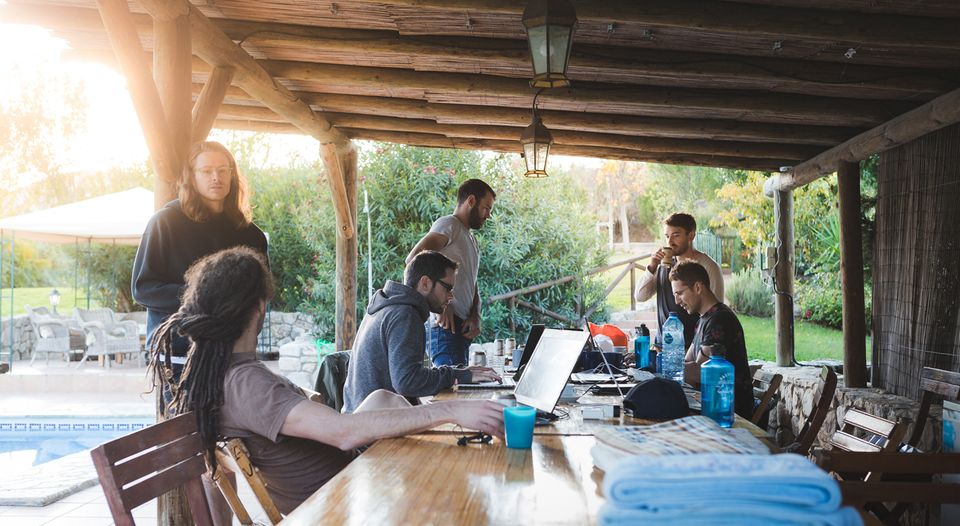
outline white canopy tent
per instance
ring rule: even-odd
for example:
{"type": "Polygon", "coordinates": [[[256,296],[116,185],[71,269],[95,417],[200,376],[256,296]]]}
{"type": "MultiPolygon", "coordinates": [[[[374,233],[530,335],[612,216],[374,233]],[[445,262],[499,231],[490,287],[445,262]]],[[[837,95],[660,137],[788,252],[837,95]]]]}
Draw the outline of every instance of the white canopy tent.
{"type": "MultiPolygon", "coordinates": [[[[154,212],[154,196],[152,191],[138,187],[69,204],[11,217],[0,219],[0,249],[9,240],[13,252],[16,240],[25,239],[53,243],[96,243],[138,245],[147,224],[154,212]]],[[[15,282],[15,265],[12,261],[4,262],[0,251],[0,273],[8,266],[12,286],[15,282]]],[[[13,338],[9,338],[9,361],[12,366],[13,352],[13,338]]],[[[87,295],[88,309],[90,296],[89,264],[88,260],[87,295]]],[[[13,304],[14,288],[10,288],[9,302],[13,304]]],[[[14,313],[11,308],[10,325],[12,329],[14,313]]],[[[0,294],[0,302],[5,301],[0,294]]]]}
{"type": "Polygon", "coordinates": [[[69,204],[7,218],[0,219],[0,236],[57,243],[74,243],[80,241],[134,245],[138,244],[147,223],[154,213],[153,192],[142,188],[134,188],[129,190],[101,196],[69,204]]]}

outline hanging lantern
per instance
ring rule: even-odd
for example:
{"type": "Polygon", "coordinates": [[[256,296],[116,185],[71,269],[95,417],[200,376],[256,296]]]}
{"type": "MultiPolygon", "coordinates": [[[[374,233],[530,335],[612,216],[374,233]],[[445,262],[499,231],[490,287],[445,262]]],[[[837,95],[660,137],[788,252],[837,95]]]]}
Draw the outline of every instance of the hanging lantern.
{"type": "Polygon", "coordinates": [[[538,114],[534,110],[533,120],[529,126],[525,128],[521,135],[521,141],[527,171],[524,175],[527,177],[536,178],[548,177],[546,170],[546,166],[550,148],[553,142],[553,138],[549,131],[543,124],[538,114]]]}
{"type": "Polygon", "coordinates": [[[540,88],[568,87],[570,83],[566,76],[572,41],[572,37],[577,21],[575,9],[568,0],[533,0],[527,5],[522,18],[526,31],[531,54],[534,76],[530,83],[531,87],[540,88]]]}

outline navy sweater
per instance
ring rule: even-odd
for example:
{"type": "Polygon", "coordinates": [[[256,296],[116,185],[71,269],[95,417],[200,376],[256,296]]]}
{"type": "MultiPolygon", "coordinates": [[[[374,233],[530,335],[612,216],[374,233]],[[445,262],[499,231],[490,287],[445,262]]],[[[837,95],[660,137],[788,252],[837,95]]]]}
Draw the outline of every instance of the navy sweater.
{"type": "MultiPolygon", "coordinates": [[[[149,339],[157,327],[180,307],[185,271],[198,259],[221,250],[241,245],[245,245],[266,255],[267,243],[264,233],[253,223],[238,229],[220,215],[202,223],[195,222],[182,212],[179,200],[174,200],[168,203],[151,218],[140,242],[133,268],[131,285],[133,298],[147,309],[147,333],[149,339]]],[[[184,339],[174,349],[176,355],[185,355],[187,348],[183,347],[184,339]]]]}

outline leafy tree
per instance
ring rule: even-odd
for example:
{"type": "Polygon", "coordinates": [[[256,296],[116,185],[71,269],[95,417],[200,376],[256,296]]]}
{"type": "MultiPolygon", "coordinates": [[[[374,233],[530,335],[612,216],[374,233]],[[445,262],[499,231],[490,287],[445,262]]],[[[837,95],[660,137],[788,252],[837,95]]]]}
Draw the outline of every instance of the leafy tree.
{"type": "MultiPolygon", "coordinates": [[[[386,279],[401,280],[406,255],[437,217],[453,212],[457,187],[464,180],[474,177],[484,178],[499,194],[492,217],[476,235],[481,246],[480,287],[482,298],[582,271],[605,262],[605,251],[588,226],[594,223],[582,194],[566,174],[558,173],[545,180],[523,180],[516,175],[520,169],[501,155],[485,156],[477,152],[380,144],[361,153],[360,210],[357,233],[359,242],[358,299],[360,314],[365,311],[368,286],[365,269],[368,261],[373,263],[373,289],[381,288],[386,279]],[[367,250],[367,216],[362,210],[363,190],[369,194],[372,249],[367,250]]],[[[305,297],[300,306],[315,315],[323,338],[333,336],[335,218],[326,183],[320,183],[313,197],[304,199],[295,206],[299,235],[313,248],[312,273],[300,277],[305,297]]],[[[572,286],[552,288],[524,298],[532,302],[573,318],[577,300],[583,297],[588,305],[598,298],[603,286],[589,279],[584,287],[572,286]]],[[[502,303],[484,306],[482,339],[508,335],[509,308],[502,303]]],[[[514,320],[522,329],[539,318],[519,309],[514,320]]],[[[593,316],[598,319],[607,315],[602,308],[593,316]]]]}

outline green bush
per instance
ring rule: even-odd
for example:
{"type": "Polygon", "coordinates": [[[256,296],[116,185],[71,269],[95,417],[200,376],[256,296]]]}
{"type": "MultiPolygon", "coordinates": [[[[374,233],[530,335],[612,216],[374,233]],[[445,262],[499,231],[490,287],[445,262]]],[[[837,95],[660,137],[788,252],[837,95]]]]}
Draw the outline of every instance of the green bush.
{"type": "Polygon", "coordinates": [[[742,270],[732,275],[725,287],[725,299],[729,306],[739,313],[752,316],[763,317],[769,317],[773,315],[774,309],[772,290],[760,277],[756,270],[742,270]]]}
{"type": "MultiPolygon", "coordinates": [[[[796,299],[801,308],[800,317],[805,320],[836,329],[842,329],[842,302],[840,278],[837,273],[819,273],[802,282],[797,288],[796,299]]],[[[872,291],[868,283],[864,289],[865,297],[865,321],[868,332],[871,326],[872,313],[871,308],[872,291]]]]}
{"type": "MultiPolygon", "coordinates": [[[[426,233],[436,218],[453,212],[458,184],[476,176],[488,182],[498,194],[492,217],[476,235],[481,248],[479,275],[481,298],[587,270],[604,263],[607,255],[591,228],[584,195],[565,175],[557,173],[544,180],[529,180],[517,176],[518,171],[503,155],[486,156],[478,152],[390,145],[380,145],[361,154],[361,167],[358,226],[358,319],[363,319],[369,287],[365,265],[372,259],[373,289],[381,288],[387,279],[401,280],[406,256],[414,244],[426,233]],[[367,190],[370,206],[369,220],[363,209],[363,191],[367,190]],[[367,249],[368,229],[373,249],[367,249]]],[[[315,185],[312,194],[293,206],[293,220],[286,224],[312,248],[311,272],[301,275],[301,310],[314,314],[319,327],[319,337],[332,338],[334,331],[335,218],[326,182],[315,185]]],[[[574,317],[575,307],[582,296],[584,305],[593,305],[603,292],[603,284],[591,279],[582,287],[573,284],[544,290],[523,299],[569,317],[574,317]]],[[[509,336],[510,312],[505,303],[483,305],[481,339],[509,336]]],[[[513,320],[521,334],[541,317],[518,308],[513,320]]],[[[606,308],[599,308],[591,319],[606,319],[606,308]]]]}

